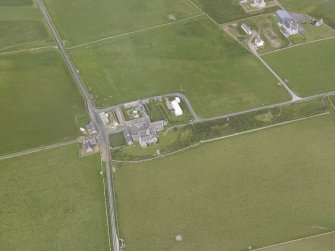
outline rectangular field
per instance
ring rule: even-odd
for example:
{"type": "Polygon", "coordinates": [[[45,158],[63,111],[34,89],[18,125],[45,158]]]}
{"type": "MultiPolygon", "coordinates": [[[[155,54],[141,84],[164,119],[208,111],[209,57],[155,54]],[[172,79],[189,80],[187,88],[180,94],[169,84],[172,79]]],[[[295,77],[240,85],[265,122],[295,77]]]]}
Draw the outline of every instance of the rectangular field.
{"type": "Polygon", "coordinates": [[[77,145],[75,144],[59,148],[5,160],[0,161],[0,250],[23,250],[27,251],[46,250],[85,250],[89,251],[96,250],[109,250],[106,213],[104,199],[104,189],[100,173],[100,156],[96,155],[79,159],[77,145]]]}
{"type": "Polygon", "coordinates": [[[245,109],[287,100],[288,96],[284,89],[278,85],[276,80],[264,66],[251,54],[205,17],[198,18],[181,23],[135,34],[71,50],[70,51],[75,63],[80,71],[81,75],[97,106],[101,107],[130,101],[145,97],[168,94],[175,92],[184,92],[187,96],[198,113],[202,116],[208,116],[221,115],[229,112],[240,111],[245,109]]]}
{"type": "Polygon", "coordinates": [[[186,0],[144,0],[146,1],[130,0],[125,1],[121,0],[82,0],[78,1],[58,0],[46,0],[44,1],[53,20],[61,36],[67,43],[67,45],[76,45],[82,43],[88,42],[110,36],[121,34],[170,22],[195,15],[200,14],[200,12],[186,0]]]}
{"type": "Polygon", "coordinates": [[[52,41],[49,33],[43,22],[42,16],[36,6],[33,5],[29,6],[4,6],[0,4],[0,34],[2,34],[0,37],[0,52],[5,51],[14,50],[37,47],[41,46],[52,45],[52,41]]]}
{"type": "Polygon", "coordinates": [[[220,24],[238,20],[252,16],[276,11],[280,7],[276,6],[272,7],[254,11],[250,12],[246,12],[240,4],[240,0],[191,0],[210,16],[218,23],[220,24]]]}
{"type": "Polygon", "coordinates": [[[315,94],[327,92],[335,90],[335,67],[334,63],[335,47],[335,39],[331,39],[299,46],[291,48],[265,55],[263,57],[279,74],[296,93],[302,96],[309,96],[315,94]]]}
{"type": "Polygon", "coordinates": [[[48,49],[33,53],[19,53],[0,56],[0,116],[1,120],[0,127],[0,155],[49,144],[75,139],[79,134],[79,129],[75,121],[75,116],[86,113],[86,111],[83,100],[66,67],[57,51],[53,49],[48,49]]]}
{"type": "Polygon", "coordinates": [[[214,142],[162,159],[136,164],[114,164],[116,168],[115,181],[120,235],[126,240],[127,250],[166,251],[170,250],[181,251],[205,250],[218,251],[233,251],[248,250],[248,247],[256,248],[330,231],[335,229],[335,218],[333,211],[335,204],[333,193],[335,186],[335,176],[333,147],[335,143],[335,117],[331,115],[325,116],[242,136],[214,142]],[[175,240],[178,235],[182,237],[181,241],[175,240]]]}

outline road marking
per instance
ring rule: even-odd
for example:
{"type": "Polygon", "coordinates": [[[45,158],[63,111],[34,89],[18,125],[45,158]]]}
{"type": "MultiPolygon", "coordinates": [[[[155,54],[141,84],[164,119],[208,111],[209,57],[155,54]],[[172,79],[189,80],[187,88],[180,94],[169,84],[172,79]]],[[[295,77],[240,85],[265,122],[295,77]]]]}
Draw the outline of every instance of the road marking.
{"type": "Polygon", "coordinates": [[[309,44],[323,41],[328,40],[330,40],[335,39],[335,36],[331,36],[333,37],[324,38],[311,41],[306,42],[304,43],[298,44],[283,48],[279,49],[269,52],[268,52],[261,54],[258,55],[263,56],[269,54],[275,53],[280,51],[289,49],[300,46],[309,44]]]}
{"type": "Polygon", "coordinates": [[[280,243],[272,245],[270,245],[265,247],[254,249],[251,250],[254,251],[258,251],[263,250],[274,247],[279,246],[280,246],[293,243],[296,242],[308,239],[316,238],[322,236],[331,234],[335,233],[335,231],[330,231],[330,232],[319,234],[307,237],[300,238],[293,240],[280,243]]]}
{"type": "Polygon", "coordinates": [[[96,40],[78,45],[70,47],[65,48],[69,50],[73,49],[89,45],[117,38],[146,31],[155,29],[166,26],[175,25],[181,22],[188,21],[186,20],[194,19],[198,17],[205,15],[203,13],[198,15],[197,15],[186,18],[171,22],[158,25],[142,29],[117,35],[111,36],[104,38],[96,40]]]}
{"type": "Polygon", "coordinates": [[[51,149],[68,145],[73,144],[79,142],[76,140],[73,140],[65,142],[49,145],[40,147],[27,150],[19,152],[6,155],[0,156],[0,161],[3,160],[12,158],[17,157],[24,155],[26,155],[34,153],[51,149]]]}
{"type": "Polygon", "coordinates": [[[36,47],[34,48],[24,49],[12,51],[2,52],[0,52],[0,55],[4,55],[17,53],[24,52],[35,52],[33,51],[40,50],[50,48],[54,48],[54,49],[58,47],[54,46],[53,46],[49,45],[51,46],[36,47]]]}

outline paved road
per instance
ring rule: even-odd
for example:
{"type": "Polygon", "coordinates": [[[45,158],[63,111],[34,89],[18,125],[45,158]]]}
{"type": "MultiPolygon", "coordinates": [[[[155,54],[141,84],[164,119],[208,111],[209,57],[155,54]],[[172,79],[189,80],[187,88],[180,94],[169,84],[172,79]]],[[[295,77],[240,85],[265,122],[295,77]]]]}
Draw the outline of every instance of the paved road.
{"type": "Polygon", "coordinates": [[[43,15],[51,33],[70,71],[86,102],[90,116],[96,125],[101,141],[104,153],[106,164],[107,187],[108,195],[109,214],[111,231],[112,235],[112,239],[113,247],[114,251],[118,251],[120,250],[117,230],[116,217],[114,206],[115,205],[113,191],[112,177],[110,167],[110,163],[111,159],[109,149],[109,138],[100,120],[97,112],[94,108],[93,104],[87,91],[80,77],[78,72],[65,48],[59,34],[50,17],[46,8],[41,0],[37,0],[37,3],[41,12],[43,15]]]}

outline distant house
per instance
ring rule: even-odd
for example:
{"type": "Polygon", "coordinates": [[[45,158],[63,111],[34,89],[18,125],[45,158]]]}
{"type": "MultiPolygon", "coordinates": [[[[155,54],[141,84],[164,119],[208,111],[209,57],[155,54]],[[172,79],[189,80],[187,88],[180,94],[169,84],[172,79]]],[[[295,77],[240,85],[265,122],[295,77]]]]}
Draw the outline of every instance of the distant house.
{"type": "Polygon", "coordinates": [[[94,123],[91,121],[87,126],[86,124],[86,128],[89,134],[95,134],[97,133],[97,129],[94,123]]]}
{"type": "Polygon", "coordinates": [[[251,6],[254,7],[261,8],[265,8],[266,6],[266,4],[265,0],[251,0],[251,6]]]}
{"type": "Polygon", "coordinates": [[[265,43],[263,39],[262,39],[260,35],[257,35],[256,39],[255,40],[255,45],[258,47],[263,47],[265,43]]]}
{"type": "Polygon", "coordinates": [[[276,15],[279,20],[278,24],[281,28],[281,30],[282,34],[286,37],[288,37],[292,35],[298,34],[300,30],[300,27],[298,23],[292,17],[287,11],[282,10],[278,10],[277,12],[276,10],[276,15]]]}
{"type": "Polygon", "coordinates": [[[179,104],[180,102],[180,98],[178,97],[176,97],[175,100],[172,101],[171,104],[173,110],[176,116],[180,116],[183,115],[183,112],[179,104]]]}
{"type": "Polygon", "coordinates": [[[241,27],[245,32],[246,34],[251,35],[252,33],[252,32],[249,26],[248,26],[244,23],[242,23],[241,27]]]}

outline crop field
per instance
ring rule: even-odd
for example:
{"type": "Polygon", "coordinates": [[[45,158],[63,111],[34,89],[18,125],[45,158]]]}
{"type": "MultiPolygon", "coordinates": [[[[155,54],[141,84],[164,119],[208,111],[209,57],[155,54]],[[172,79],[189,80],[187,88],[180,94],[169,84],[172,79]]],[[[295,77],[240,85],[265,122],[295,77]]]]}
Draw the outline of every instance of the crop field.
{"type": "Polygon", "coordinates": [[[0,196],[1,200],[0,209],[0,250],[23,250],[27,251],[46,250],[109,250],[107,226],[102,179],[100,173],[100,156],[96,155],[79,159],[77,145],[73,145],[0,161],[0,196]]]}
{"type": "Polygon", "coordinates": [[[198,113],[202,116],[212,116],[259,106],[265,104],[288,100],[288,96],[284,89],[278,85],[276,80],[255,57],[207,19],[203,16],[198,18],[174,25],[119,38],[104,42],[70,50],[71,55],[80,72],[85,84],[93,97],[95,104],[99,107],[126,102],[145,97],[168,94],[174,92],[181,92],[185,93],[198,113]]]}
{"type": "Polygon", "coordinates": [[[335,66],[333,62],[335,53],[335,39],[331,39],[313,43],[307,44],[268,54],[263,57],[279,74],[282,78],[286,80],[288,84],[294,91],[302,96],[306,96],[335,90],[335,66]]]}
{"type": "Polygon", "coordinates": [[[331,26],[335,29],[335,1],[331,0],[280,0],[280,1],[288,10],[293,11],[305,13],[310,15],[316,18],[323,18],[326,23],[331,26]]]}
{"type": "Polygon", "coordinates": [[[313,238],[301,240],[293,243],[290,243],[264,249],[263,251],[332,251],[334,250],[335,242],[335,233],[330,233],[332,234],[327,234],[313,238]]]}
{"type": "MultiPolygon", "coordinates": [[[[2,51],[15,50],[25,48],[29,48],[48,45],[52,45],[52,41],[49,33],[42,20],[42,16],[41,16],[37,7],[33,5],[29,6],[19,6],[15,5],[7,6],[2,2],[0,0],[0,34],[2,34],[0,37],[0,52],[2,51]]],[[[17,1],[18,5],[22,2],[18,2],[17,1]]]]}
{"type": "Polygon", "coordinates": [[[125,238],[127,251],[140,250],[174,250],[178,251],[199,250],[228,251],[248,250],[248,247],[256,248],[330,231],[335,229],[335,218],[333,211],[335,204],[333,193],[335,186],[334,178],[335,176],[333,147],[335,143],[334,127],[335,118],[332,114],[325,116],[246,135],[209,143],[163,159],[136,164],[114,164],[117,169],[115,176],[116,193],[118,212],[118,219],[121,237],[125,238]],[[180,241],[175,240],[178,235],[180,241]]]}
{"type": "Polygon", "coordinates": [[[221,24],[245,18],[252,16],[276,11],[280,7],[276,6],[267,8],[257,11],[249,12],[247,13],[240,4],[239,5],[240,0],[210,0],[212,1],[206,0],[192,0],[193,2],[213,18],[216,22],[221,24]]]}
{"type": "Polygon", "coordinates": [[[88,42],[110,36],[117,35],[170,22],[181,19],[200,14],[199,10],[186,0],[148,0],[144,1],[132,0],[122,1],[124,0],[98,0],[94,1],[90,0],[71,1],[65,0],[44,0],[52,18],[59,31],[62,38],[66,41],[68,45],[76,45],[82,43],[88,42]]]}
{"type": "Polygon", "coordinates": [[[1,119],[0,128],[0,155],[6,154],[14,151],[18,151],[40,146],[74,139],[79,135],[79,131],[75,121],[75,116],[86,113],[84,103],[78,90],[66,68],[62,61],[61,57],[56,50],[48,49],[35,53],[19,53],[0,56],[0,115],[1,119]]]}

